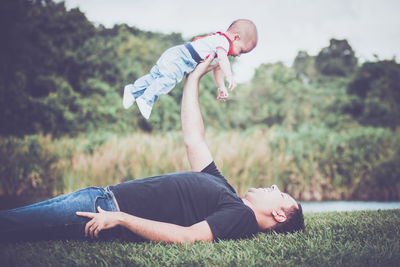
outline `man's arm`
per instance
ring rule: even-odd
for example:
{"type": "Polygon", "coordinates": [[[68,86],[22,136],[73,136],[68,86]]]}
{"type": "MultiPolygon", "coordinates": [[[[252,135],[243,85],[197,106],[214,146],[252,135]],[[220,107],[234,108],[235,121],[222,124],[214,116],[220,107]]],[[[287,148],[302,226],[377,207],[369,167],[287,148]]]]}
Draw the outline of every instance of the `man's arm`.
{"type": "Polygon", "coordinates": [[[120,217],[121,222],[120,225],[141,236],[149,240],[154,241],[160,241],[170,243],[181,243],[188,242],[192,243],[196,241],[213,241],[213,236],[210,228],[208,224],[205,220],[188,227],[181,226],[173,224],[149,220],[141,218],[124,213],[124,215],[120,217]]]}
{"type": "Polygon", "coordinates": [[[211,153],[205,139],[204,125],[200,109],[199,99],[198,95],[199,91],[199,80],[209,70],[209,65],[215,55],[210,56],[204,63],[199,64],[193,72],[189,74],[185,82],[183,93],[181,108],[181,120],[183,136],[189,162],[193,171],[200,171],[210,164],[213,160],[211,153]]]}
{"type": "Polygon", "coordinates": [[[205,220],[188,227],[146,219],[135,216],[122,212],[115,212],[105,211],[98,207],[99,213],[85,212],[77,212],[76,215],[87,217],[91,219],[85,226],[85,237],[89,236],[92,238],[96,237],[97,239],[100,231],[113,228],[119,225],[128,229],[134,233],[148,240],[171,243],[179,243],[201,241],[213,241],[213,235],[209,226],[205,220]]]}

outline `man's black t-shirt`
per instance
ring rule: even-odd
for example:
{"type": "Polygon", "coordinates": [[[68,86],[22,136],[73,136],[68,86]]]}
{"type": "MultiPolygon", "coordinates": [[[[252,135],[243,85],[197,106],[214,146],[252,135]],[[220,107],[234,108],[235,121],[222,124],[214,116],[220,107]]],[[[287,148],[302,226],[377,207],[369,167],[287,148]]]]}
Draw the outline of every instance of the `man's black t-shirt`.
{"type": "MultiPolygon", "coordinates": [[[[201,221],[206,220],[210,227],[215,240],[222,239],[235,239],[248,237],[258,232],[258,225],[253,211],[247,206],[243,202],[232,187],[217,169],[214,162],[213,162],[200,172],[184,172],[174,173],[137,180],[133,180],[112,186],[110,188],[114,194],[121,211],[143,218],[185,226],[190,226],[201,221]]],[[[134,241],[144,240],[129,231],[128,239],[134,241]]]]}

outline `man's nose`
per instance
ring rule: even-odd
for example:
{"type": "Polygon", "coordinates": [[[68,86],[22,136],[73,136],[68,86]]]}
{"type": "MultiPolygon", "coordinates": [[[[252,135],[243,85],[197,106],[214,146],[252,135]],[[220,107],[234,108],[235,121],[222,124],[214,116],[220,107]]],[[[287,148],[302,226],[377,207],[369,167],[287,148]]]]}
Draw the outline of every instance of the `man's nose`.
{"type": "Polygon", "coordinates": [[[273,184],[271,187],[272,190],[278,190],[279,192],[279,189],[277,185],[273,184]]]}

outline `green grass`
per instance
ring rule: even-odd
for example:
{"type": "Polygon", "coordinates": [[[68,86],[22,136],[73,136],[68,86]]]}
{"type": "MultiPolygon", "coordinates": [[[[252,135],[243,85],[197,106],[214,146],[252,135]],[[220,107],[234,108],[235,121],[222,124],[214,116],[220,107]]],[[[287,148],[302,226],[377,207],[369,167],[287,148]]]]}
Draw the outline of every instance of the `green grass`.
{"type": "Polygon", "coordinates": [[[142,243],[61,241],[41,242],[31,242],[0,245],[0,266],[130,266],[134,265],[143,266],[173,265],[188,266],[323,266],[400,266],[400,210],[374,211],[343,212],[337,213],[309,213],[305,214],[306,225],[307,229],[302,233],[284,235],[278,234],[259,234],[252,239],[236,241],[223,241],[215,243],[177,244],[142,243]]]}

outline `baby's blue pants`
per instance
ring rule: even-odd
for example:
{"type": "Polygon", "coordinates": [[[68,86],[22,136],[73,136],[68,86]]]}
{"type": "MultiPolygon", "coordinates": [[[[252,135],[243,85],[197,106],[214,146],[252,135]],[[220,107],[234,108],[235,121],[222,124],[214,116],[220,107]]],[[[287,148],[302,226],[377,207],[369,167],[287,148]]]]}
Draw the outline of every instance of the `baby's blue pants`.
{"type": "Polygon", "coordinates": [[[184,75],[193,71],[197,64],[193,59],[184,45],[179,45],[170,48],[163,53],[157,62],[156,65],[152,67],[150,73],[140,78],[134,82],[132,93],[135,98],[141,97],[146,101],[148,105],[153,106],[158,99],[159,96],[170,92],[175,86],[178,83],[182,80],[184,75]]]}

